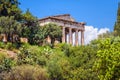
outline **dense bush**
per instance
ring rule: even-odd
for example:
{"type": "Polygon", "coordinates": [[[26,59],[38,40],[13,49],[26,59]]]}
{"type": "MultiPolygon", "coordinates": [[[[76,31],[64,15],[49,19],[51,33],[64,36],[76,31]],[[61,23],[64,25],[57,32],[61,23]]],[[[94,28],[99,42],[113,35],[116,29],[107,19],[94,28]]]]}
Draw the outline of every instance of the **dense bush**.
{"type": "Polygon", "coordinates": [[[14,59],[8,58],[4,58],[0,64],[0,73],[4,71],[8,71],[13,67],[16,65],[16,61],[12,60],[14,59]]]}
{"type": "Polygon", "coordinates": [[[47,71],[43,68],[42,68],[39,66],[24,65],[23,65],[19,66],[17,66],[12,68],[9,73],[4,72],[3,74],[2,72],[2,76],[4,80],[48,80],[49,76],[47,73],[47,71]]]}
{"type": "Polygon", "coordinates": [[[24,64],[29,64],[33,65],[37,64],[38,65],[45,66],[46,64],[46,62],[48,58],[46,57],[48,57],[51,52],[52,54],[52,51],[50,47],[46,47],[32,46],[28,44],[23,44],[21,48],[20,47],[20,52],[18,54],[18,59],[17,57],[18,60],[17,61],[19,65],[24,64]]]}
{"type": "Polygon", "coordinates": [[[20,47],[20,43],[13,43],[9,42],[5,43],[4,42],[0,42],[0,48],[6,49],[9,50],[18,49],[20,47]]]}
{"type": "Polygon", "coordinates": [[[0,51],[0,63],[2,63],[2,61],[8,56],[4,53],[1,53],[0,51]]]}
{"type": "Polygon", "coordinates": [[[0,48],[5,48],[5,43],[0,41],[0,48]]]}
{"type": "Polygon", "coordinates": [[[99,50],[97,51],[97,55],[98,59],[96,60],[94,68],[98,73],[99,79],[102,80],[119,80],[120,78],[120,37],[115,37],[117,38],[108,38],[100,41],[99,46],[99,50]]]}
{"type": "Polygon", "coordinates": [[[14,48],[15,48],[13,44],[9,42],[8,42],[5,47],[5,49],[12,50],[14,48]]]}

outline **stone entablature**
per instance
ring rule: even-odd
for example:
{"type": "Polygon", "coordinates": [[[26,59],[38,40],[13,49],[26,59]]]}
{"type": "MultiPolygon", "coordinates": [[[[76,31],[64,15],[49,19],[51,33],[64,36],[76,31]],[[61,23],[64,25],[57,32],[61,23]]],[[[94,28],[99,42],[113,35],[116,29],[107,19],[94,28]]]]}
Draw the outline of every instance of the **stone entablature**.
{"type": "Polygon", "coordinates": [[[66,35],[69,34],[69,44],[73,44],[73,35],[71,34],[75,33],[75,45],[78,45],[78,39],[79,41],[78,36],[78,32],[81,32],[81,45],[84,45],[84,36],[85,26],[84,28],[85,24],[84,22],[77,22],[72,18],[71,17],[69,14],[65,14],[63,15],[52,16],[44,18],[43,18],[39,20],[40,26],[44,26],[46,24],[50,23],[54,23],[62,27],[61,30],[62,28],[62,42],[65,43],[66,43],[67,39],[66,41],[66,35]]]}
{"type": "Polygon", "coordinates": [[[51,17],[47,17],[47,18],[40,19],[39,21],[41,26],[42,26],[49,23],[55,23],[60,26],[64,26],[73,28],[81,30],[84,30],[84,25],[86,24],[82,22],[80,23],[72,21],[64,20],[56,18],[51,17]]]}

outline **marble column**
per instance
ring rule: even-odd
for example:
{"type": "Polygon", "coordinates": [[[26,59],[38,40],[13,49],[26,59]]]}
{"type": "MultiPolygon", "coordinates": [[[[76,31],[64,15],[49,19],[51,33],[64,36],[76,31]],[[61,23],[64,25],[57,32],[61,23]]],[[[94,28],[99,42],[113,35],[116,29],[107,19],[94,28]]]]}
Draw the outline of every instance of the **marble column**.
{"type": "Polygon", "coordinates": [[[78,46],[78,29],[76,29],[75,36],[75,45],[78,46]]]}
{"type": "Polygon", "coordinates": [[[81,31],[81,45],[84,45],[84,31],[81,31]]]}
{"type": "Polygon", "coordinates": [[[72,44],[72,28],[69,28],[69,44],[72,44]]]}
{"type": "Polygon", "coordinates": [[[65,43],[65,38],[66,40],[65,35],[65,27],[62,27],[62,43],[65,43]]]}

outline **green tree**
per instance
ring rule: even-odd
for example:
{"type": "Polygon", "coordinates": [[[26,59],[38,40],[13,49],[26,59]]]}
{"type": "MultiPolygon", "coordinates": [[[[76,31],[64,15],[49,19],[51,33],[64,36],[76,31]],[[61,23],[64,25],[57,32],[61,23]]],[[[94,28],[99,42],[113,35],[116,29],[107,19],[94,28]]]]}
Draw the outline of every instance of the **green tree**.
{"type": "MultiPolygon", "coordinates": [[[[18,36],[21,32],[21,24],[15,20],[13,16],[9,17],[0,17],[0,33],[5,34],[7,38],[7,42],[8,41],[12,42],[13,40],[14,33],[16,35],[17,34],[18,36]]],[[[16,39],[16,38],[15,37],[15,39],[16,39]]]]}
{"type": "Polygon", "coordinates": [[[116,36],[120,36],[120,2],[118,5],[117,17],[117,21],[115,22],[114,29],[114,35],[116,36]]]}
{"type": "Polygon", "coordinates": [[[23,14],[22,15],[22,26],[21,31],[22,29],[21,36],[21,37],[25,37],[28,38],[29,43],[34,44],[35,40],[34,42],[35,36],[35,35],[38,31],[39,24],[36,17],[33,16],[29,10],[28,8],[27,11],[23,14]]]}
{"type": "Polygon", "coordinates": [[[82,47],[84,46],[74,47],[70,48],[69,55],[70,53],[69,58],[69,60],[71,64],[72,67],[71,74],[73,77],[70,79],[75,80],[98,80],[98,78],[95,71],[92,71],[92,66],[94,63],[96,59],[96,52],[98,49],[97,48],[90,45],[86,46],[82,47]]]}
{"type": "Polygon", "coordinates": [[[120,78],[120,57],[119,59],[120,55],[120,37],[115,37],[117,38],[108,38],[104,40],[101,40],[99,44],[99,49],[97,53],[97,57],[96,61],[94,65],[94,69],[98,72],[98,76],[100,80],[119,80],[120,78]]]}
{"type": "Polygon", "coordinates": [[[29,27],[30,25],[31,27],[33,20],[34,22],[37,18],[33,16],[29,10],[28,8],[27,10],[23,15],[22,13],[23,19],[29,27]]]}
{"type": "Polygon", "coordinates": [[[14,16],[16,20],[20,20],[21,16],[21,11],[18,7],[19,4],[21,4],[17,1],[19,0],[0,0],[0,16],[14,16]]]}
{"type": "Polygon", "coordinates": [[[49,23],[51,24],[46,24],[45,26],[41,26],[37,34],[36,33],[36,37],[38,41],[36,42],[41,42],[38,40],[41,40],[43,42],[46,37],[47,39],[48,35],[51,39],[51,43],[54,44],[55,39],[56,39],[60,40],[62,36],[62,32],[61,27],[55,24],[49,23]]]}

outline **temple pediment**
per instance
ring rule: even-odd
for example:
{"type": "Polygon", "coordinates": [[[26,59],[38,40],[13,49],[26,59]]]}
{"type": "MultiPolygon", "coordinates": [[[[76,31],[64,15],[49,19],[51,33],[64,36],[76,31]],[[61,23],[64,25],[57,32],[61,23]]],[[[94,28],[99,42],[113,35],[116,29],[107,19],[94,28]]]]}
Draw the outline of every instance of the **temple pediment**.
{"type": "Polygon", "coordinates": [[[51,16],[51,17],[60,19],[65,20],[72,21],[76,21],[69,15],[71,14],[65,14],[61,15],[51,16]]]}

